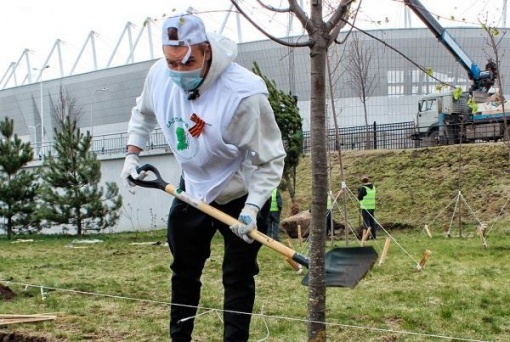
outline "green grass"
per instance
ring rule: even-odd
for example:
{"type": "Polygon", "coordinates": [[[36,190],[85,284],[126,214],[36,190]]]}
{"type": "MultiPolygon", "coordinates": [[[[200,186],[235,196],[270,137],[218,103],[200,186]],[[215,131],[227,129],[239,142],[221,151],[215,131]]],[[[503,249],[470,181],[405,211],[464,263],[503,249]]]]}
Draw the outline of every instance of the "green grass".
{"type": "MultiPolygon", "coordinates": [[[[348,190],[355,194],[360,175],[368,173],[376,185],[378,201],[376,217],[393,239],[385,263],[375,266],[354,289],[327,288],[326,313],[328,341],[371,341],[378,342],[401,341],[510,341],[510,216],[506,207],[510,188],[508,149],[504,144],[480,144],[428,149],[397,151],[349,151],[341,153],[348,190]],[[485,248],[476,232],[476,227],[481,221],[490,227],[485,248]],[[416,273],[414,269],[428,248],[432,253],[423,270],[416,273]],[[466,202],[456,209],[453,202],[460,190],[466,202]],[[432,238],[428,237],[423,228],[425,224],[430,225],[432,238]],[[449,227],[452,233],[449,239],[443,232],[449,227]]],[[[99,244],[72,244],[76,237],[56,236],[31,236],[34,242],[12,243],[0,235],[0,282],[18,294],[14,300],[0,302],[0,313],[17,314],[55,313],[57,320],[41,323],[10,325],[0,329],[0,333],[15,332],[29,336],[45,336],[51,341],[168,341],[169,282],[171,256],[167,247],[131,243],[158,241],[165,243],[165,230],[147,232],[91,235],[81,239],[101,239],[99,244]],[[24,285],[44,286],[45,300],[41,295],[41,288],[24,285]]],[[[257,295],[251,329],[251,341],[264,340],[274,342],[307,342],[308,288],[301,285],[302,275],[296,275],[280,254],[264,246],[259,255],[260,273],[257,277],[257,295]]],[[[215,236],[211,257],[204,270],[202,296],[194,333],[194,342],[222,341],[222,286],[221,282],[222,238],[215,236]]],[[[303,210],[309,209],[311,192],[310,158],[306,155],[299,166],[296,200],[303,210]]],[[[331,153],[331,189],[338,190],[340,185],[338,154],[331,153]]],[[[347,206],[350,224],[356,228],[359,222],[357,205],[350,198],[347,206]]],[[[368,241],[381,255],[385,234],[380,232],[376,241],[368,241]]],[[[294,241],[297,251],[307,255],[306,244],[301,247],[294,241]]],[[[291,201],[284,196],[284,219],[291,201]]],[[[339,210],[335,210],[335,221],[343,222],[339,210]]],[[[337,239],[334,246],[344,246],[343,241],[337,239]]],[[[351,235],[350,247],[358,244],[351,235]]]]}
{"type": "MultiPolygon", "coordinates": [[[[510,250],[510,234],[503,234],[488,238],[488,248],[484,248],[477,236],[445,238],[441,233],[430,238],[418,230],[389,232],[397,243],[392,242],[385,262],[374,267],[354,289],[327,288],[326,308],[328,341],[420,341],[443,340],[440,336],[462,339],[501,341],[510,340],[510,288],[510,266],[507,261],[510,250]],[[421,273],[413,270],[427,249],[431,250],[431,256],[421,273]]],[[[160,341],[167,340],[170,254],[165,246],[137,245],[132,242],[165,241],[164,230],[145,233],[126,233],[90,236],[86,239],[101,239],[101,244],[72,244],[74,237],[34,236],[34,242],[16,243],[0,240],[0,280],[18,295],[14,300],[0,302],[0,313],[19,314],[56,313],[57,320],[41,323],[11,325],[1,330],[33,336],[44,336],[53,341],[160,341]],[[25,288],[25,284],[44,286],[45,300],[38,286],[25,288]]],[[[268,341],[306,341],[308,288],[300,284],[303,275],[296,275],[280,255],[264,246],[260,254],[260,273],[257,279],[257,298],[251,330],[252,341],[260,340],[269,333],[268,341]]],[[[212,254],[203,277],[203,293],[199,312],[205,313],[196,319],[194,341],[221,341],[222,325],[220,318],[222,305],[221,275],[222,237],[214,237],[212,254]]],[[[382,236],[379,240],[367,242],[381,254],[384,243],[382,236]]],[[[336,241],[336,246],[342,246],[343,242],[336,241]]],[[[304,247],[296,249],[306,252],[304,247]]]]}

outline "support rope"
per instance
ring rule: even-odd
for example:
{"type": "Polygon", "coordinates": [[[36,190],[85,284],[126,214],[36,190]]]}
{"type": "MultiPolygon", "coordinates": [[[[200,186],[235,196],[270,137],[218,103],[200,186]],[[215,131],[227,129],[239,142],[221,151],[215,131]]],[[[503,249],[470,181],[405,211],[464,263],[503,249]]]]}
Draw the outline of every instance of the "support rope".
{"type": "MultiPolygon", "coordinates": [[[[26,289],[30,287],[50,290],[60,292],[66,292],[76,294],[127,300],[149,303],[192,308],[199,310],[206,310],[202,313],[195,316],[198,317],[205,314],[224,312],[250,316],[263,319],[267,318],[272,319],[300,322],[308,324],[312,323],[317,324],[323,324],[327,326],[338,327],[349,329],[354,329],[374,332],[389,333],[395,333],[403,335],[427,337],[448,340],[471,342],[490,342],[487,340],[483,340],[457,337],[435,334],[428,334],[410,331],[370,327],[357,325],[353,325],[334,322],[320,321],[315,321],[299,318],[280,315],[267,315],[262,312],[259,314],[205,307],[170,303],[170,302],[157,300],[145,299],[123,296],[92,292],[74,290],[48,286],[23,283],[0,279],[0,283],[22,286],[26,289]]],[[[267,333],[264,338],[256,341],[261,342],[267,339],[269,335],[269,330],[268,325],[264,322],[266,327],[267,333]]]]}

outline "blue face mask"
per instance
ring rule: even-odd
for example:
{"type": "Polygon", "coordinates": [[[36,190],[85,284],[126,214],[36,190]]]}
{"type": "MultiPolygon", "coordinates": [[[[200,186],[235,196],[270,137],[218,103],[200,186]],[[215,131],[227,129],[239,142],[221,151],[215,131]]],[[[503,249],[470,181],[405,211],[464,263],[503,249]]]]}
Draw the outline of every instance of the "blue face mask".
{"type": "Polygon", "coordinates": [[[201,76],[202,68],[200,68],[196,70],[186,71],[178,71],[169,69],[169,76],[175,84],[182,88],[183,90],[188,91],[196,89],[204,79],[201,76]]]}

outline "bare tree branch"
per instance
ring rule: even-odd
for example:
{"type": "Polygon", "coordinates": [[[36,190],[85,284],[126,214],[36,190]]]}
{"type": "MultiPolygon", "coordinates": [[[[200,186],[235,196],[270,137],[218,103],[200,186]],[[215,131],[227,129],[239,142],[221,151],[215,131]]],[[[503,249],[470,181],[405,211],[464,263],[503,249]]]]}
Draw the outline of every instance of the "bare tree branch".
{"type": "MultiPolygon", "coordinates": [[[[365,120],[365,124],[368,128],[368,112],[366,103],[374,91],[377,85],[377,79],[375,74],[370,75],[370,72],[373,58],[375,54],[375,47],[365,47],[360,40],[359,33],[350,35],[352,39],[349,44],[348,61],[348,66],[347,71],[350,77],[348,85],[353,89],[363,106],[365,120]]],[[[371,139],[367,137],[367,144],[366,148],[370,148],[371,139]]]]}
{"type": "MultiPolygon", "coordinates": [[[[267,37],[272,40],[282,45],[290,47],[306,47],[310,46],[310,41],[302,43],[290,43],[286,40],[280,39],[272,35],[263,29],[246,13],[245,13],[235,0],[231,0],[231,2],[236,8],[242,16],[250,22],[256,29],[262,33],[267,37]]],[[[291,0],[288,1],[291,2],[291,0]]]]}
{"type": "MultiPolygon", "coordinates": [[[[339,21],[339,22],[333,29],[330,34],[330,37],[334,37],[334,39],[333,39],[336,43],[336,39],[340,31],[346,24],[344,21],[339,21]]],[[[352,26],[351,29],[352,31],[352,26]]]]}
{"type": "MultiPolygon", "coordinates": [[[[337,25],[338,29],[338,32],[333,33],[334,38],[335,36],[334,42],[337,44],[344,44],[352,32],[353,28],[353,27],[351,24],[349,30],[345,37],[342,41],[338,41],[338,35],[341,28],[343,28],[344,27],[346,23],[344,20],[339,20],[345,24],[341,26],[339,25],[337,25]]],[[[360,0],[360,1],[356,10],[355,9],[353,20],[352,20],[354,25],[356,23],[357,15],[359,12],[360,7],[362,2],[362,0],[360,0]]]]}
{"type": "MultiPolygon", "coordinates": [[[[487,93],[495,82],[497,87],[494,96],[495,101],[500,101],[502,108],[502,112],[505,113],[505,100],[502,80],[500,70],[502,59],[500,52],[499,46],[507,31],[504,31],[500,36],[500,30],[487,24],[487,22],[483,23],[480,21],[481,26],[487,35],[486,41],[488,46],[492,49],[493,58],[488,55],[488,62],[486,66],[486,70],[491,70],[494,80],[486,85],[487,93]],[[495,38],[501,36],[497,39],[495,38]]],[[[504,127],[504,134],[503,139],[509,151],[509,157],[510,155],[510,138],[509,125],[505,114],[503,123],[504,127]]]]}
{"type": "Polygon", "coordinates": [[[256,0],[259,5],[260,5],[264,8],[271,11],[279,13],[283,13],[290,12],[290,6],[289,8],[285,8],[279,9],[281,8],[276,8],[272,6],[264,4],[262,1],[258,0],[256,0]]]}
{"type": "MultiPolygon", "coordinates": [[[[428,76],[444,86],[448,86],[452,88],[455,88],[455,86],[439,79],[432,75],[427,68],[417,63],[395,48],[387,43],[383,40],[374,36],[366,31],[363,30],[353,24],[346,21],[346,23],[362,33],[372,38],[381,43],[386,47],[395,52],[423,72],[428,76]]],[[[344,20],[345,22],[345,19],[341,19],[344,20]]]]}
{"type": "Polygon", "coordinates": [[[347,71],[347,68],[340,69],[342,62],[346,60],[347,56],[346,50],[347,46],[343,44],[343,49],[341,53],[337,53],[340,55],[337,57],[335,56],[338,51],[336,49],[328,51],[327,61],[328,65],[327,65],[329,76],[331,79],[329,82],[331,86],[335,89],[337,89],[337,86],[343,76],[347,71]],[[331,70],[331,61],[334,56],[335,58],[335,63],[333,68],[331,70]]]}
{"type": "MultiPolygon", "coordinates": [[[[328,21],[325,27],[325,31],[328,32],[332,31],[341,21],[345,21],[344,19],[346,14],[350,7],[350,6],[354,0],[342,0],[340,4],[328,21]]],[[[343,27],[345,24],[341,26],[343,27]]]]}
{"type": "Polygon", "coordinates": [[[316,30],[317,29],[311,20],[297,3],[296,0],[288,0],[291,12],[295,14],[297,18],[301,23],[303,27],[309,34],[311,36],[316,30]]]}

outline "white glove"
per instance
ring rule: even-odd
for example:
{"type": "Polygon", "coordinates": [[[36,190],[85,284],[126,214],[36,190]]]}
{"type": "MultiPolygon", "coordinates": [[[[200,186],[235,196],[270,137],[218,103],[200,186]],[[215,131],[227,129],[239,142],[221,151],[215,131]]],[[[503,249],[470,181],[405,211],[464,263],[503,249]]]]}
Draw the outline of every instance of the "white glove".
{"type": "Polygon", "coordinates": [[[249,232],[254,229],[256,229],[257,215],[259,211],[259,207],[253,204],[246,203],[239,216],[238,219],[241,223],[233,224],[230,228],[235,234],[241,238],[247,243],[251,244],[254,240],[249,236],[249,232]]]}
{"type": "Polygon", "coordinates": [[[143,180],[147,175],[145,171],[138,173],[137,169],[140,165],[140,160],[138,154],[128,154],[125,159],[123,169],[120,176],[123,181],[124,186],[127,188],[130,193],[134,194],[135,192],[134,188],[136,185],[129,181],[128,177],[130,176],[134,179],[143,180]]]}

